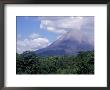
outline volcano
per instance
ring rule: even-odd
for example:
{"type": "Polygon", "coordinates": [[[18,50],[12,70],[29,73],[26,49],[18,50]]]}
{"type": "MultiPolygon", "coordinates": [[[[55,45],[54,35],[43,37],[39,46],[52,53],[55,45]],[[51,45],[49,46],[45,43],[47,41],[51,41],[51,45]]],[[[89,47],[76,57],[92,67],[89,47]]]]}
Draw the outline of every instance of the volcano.
{"type": "Polygon", "coordinates": [[[54,42],[45,48],[40,49],[35,51],[36,54],[42,56],[55,56],[70,55],[75,55],[82,51],[93,51],[94,49],[94,45],[93,43],[84,33],[82,35],[81,31],[75,30],[71,31],[70,31],[64,34],[58,39],[54,42]],[[92,44],[90,43],[92,42],[92,44]]]}

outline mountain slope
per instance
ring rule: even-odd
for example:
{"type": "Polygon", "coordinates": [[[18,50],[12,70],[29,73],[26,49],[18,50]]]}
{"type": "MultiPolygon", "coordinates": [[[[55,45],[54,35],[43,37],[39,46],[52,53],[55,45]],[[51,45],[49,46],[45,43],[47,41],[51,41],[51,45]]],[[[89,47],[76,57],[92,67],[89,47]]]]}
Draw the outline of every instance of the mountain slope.
{"type": "Polygon", "coordinates": [[[58,39],[50,45],[48,47],[41,49],[40,49],[34,52],[37,54],[43,56],[56,56],[67,55],[76,54],[81,51],[90,51],[94,49],[94,46],[89,43],[90,42],[88,38],[83,34],[79,31],[70,31],[68,32],[63,35],[58,39]]]}

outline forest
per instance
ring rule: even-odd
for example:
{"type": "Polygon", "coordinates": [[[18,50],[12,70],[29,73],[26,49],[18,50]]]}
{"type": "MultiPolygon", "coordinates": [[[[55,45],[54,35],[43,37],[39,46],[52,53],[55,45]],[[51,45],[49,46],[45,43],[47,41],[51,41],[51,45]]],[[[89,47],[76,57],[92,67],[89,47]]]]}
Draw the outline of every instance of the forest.
{"type": "Polygon", "coordinates": [[[72,55],[56,56],[39,56],[34,53],[29,51],[25,51],[24,53],[20,54],[16,53],[16,74],[94,74],[94,51],[79,52],[77,55],[72,55]]]}

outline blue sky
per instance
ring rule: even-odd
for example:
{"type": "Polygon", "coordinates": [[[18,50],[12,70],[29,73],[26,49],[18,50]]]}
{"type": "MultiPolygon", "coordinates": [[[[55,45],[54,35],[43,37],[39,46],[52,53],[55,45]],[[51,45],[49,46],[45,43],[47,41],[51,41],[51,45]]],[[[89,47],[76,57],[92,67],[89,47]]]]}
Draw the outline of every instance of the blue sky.
{"type": "Polygon", "coordinates": [[[17,16],[16,19],[17,38],[17,53],[22,53],[22,52],[30,50],[31,51],[37,50],[43,48],[44,48],[49,45],[64,34],[65,33],[69,31],[76,30],[76,31],[80,30],[81,33],[79,33],[79,36],[82,32],[82,34],[87,36],[87,38],[90,38],[90,43],[93,43],[94,39],[93,41],[94,33],[94,17],[92,16],[86,17],[88,16],[83,17],[79,16],[17,16]]]}
{"type": "Polygon", "coordinates": [[[16,19],[17,23],[16,21],[17,26],[16,30],[17,28],[17,34],[18,36],[22,36],[22,38],[26,38],[27,37],[32,33],[36,33],[47,38],[52,42],[56,39],[57,35],[58,34],[54,33],[48,31],[44,29],[41,29],[40,27],[40,23],[41,23],[38,17],[36,16],[17,16],[16,19]]]}

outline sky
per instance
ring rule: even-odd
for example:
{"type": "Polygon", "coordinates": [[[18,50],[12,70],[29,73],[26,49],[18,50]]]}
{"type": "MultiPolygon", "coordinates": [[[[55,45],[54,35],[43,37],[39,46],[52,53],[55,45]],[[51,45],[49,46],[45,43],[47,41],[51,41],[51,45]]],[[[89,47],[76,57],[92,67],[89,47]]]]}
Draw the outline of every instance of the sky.
{"type": "Polygon", "coordinates": [[[94,38],[94,16],[17,16],[16,19],[16,23],[17,39],[17,53],[23,53],[25,51],[34,51],[43,48],[47,47],[49,45],[63,35],[68,32],[73,30],[78,31],[80,31],[79,35],[77,37],[82,34],[88,38],[89,38],[91,44],[93,44],[94,38]]]}

